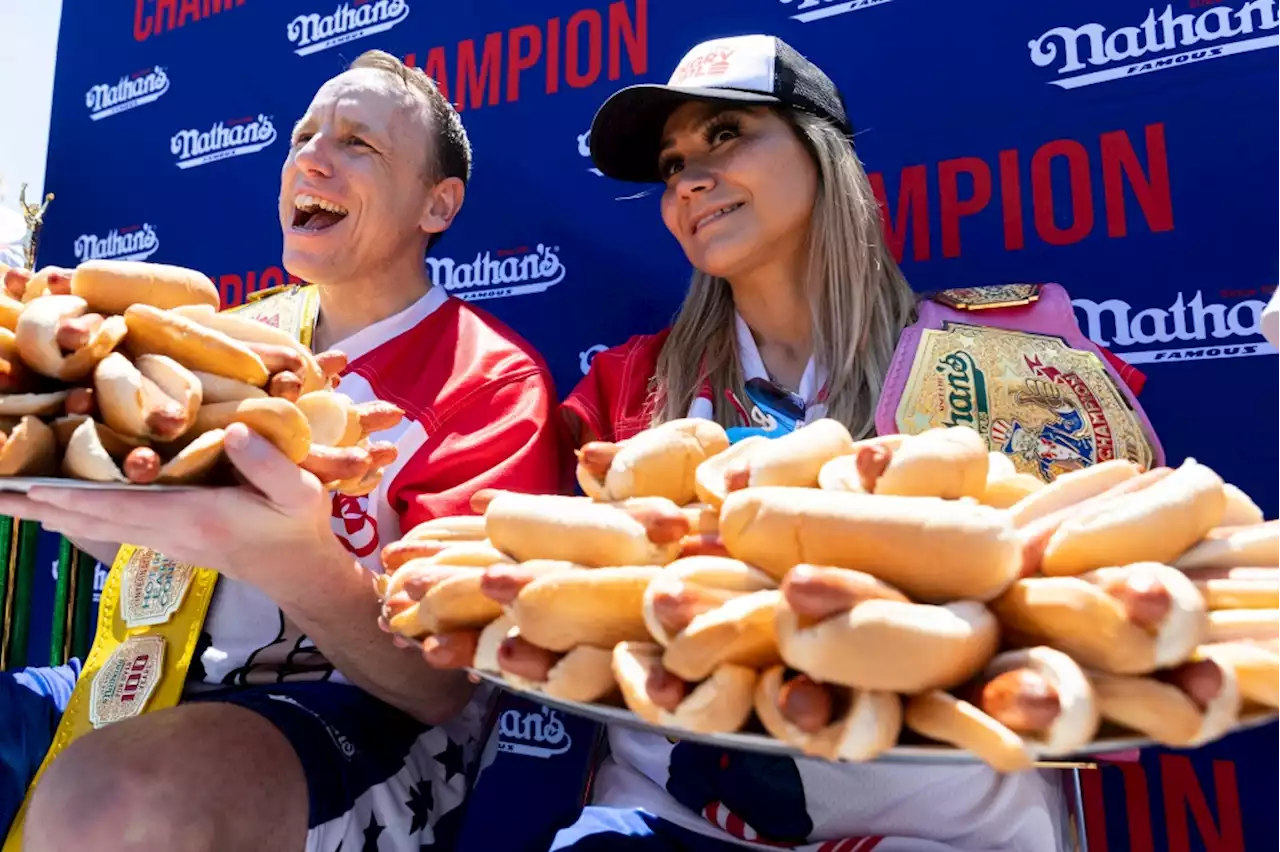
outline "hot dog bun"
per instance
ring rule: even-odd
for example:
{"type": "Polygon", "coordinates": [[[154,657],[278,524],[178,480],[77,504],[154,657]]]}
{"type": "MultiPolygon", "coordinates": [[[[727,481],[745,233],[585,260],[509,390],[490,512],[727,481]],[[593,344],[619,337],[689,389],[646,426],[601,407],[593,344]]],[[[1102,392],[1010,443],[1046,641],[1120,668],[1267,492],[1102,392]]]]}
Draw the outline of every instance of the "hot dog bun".
{"type": "Polygon", "coordinates": [[[36,416],[26,415],[9,431],[0,451],[0,476],[51,476],[57,469],[57,444],[53,431],[36,416]]]}
{"type": "Polygon", "coordinates": [[[985,491],[989,463],[986,442],[976,431],[967,427],[934,428],[916,435],[898,436],[896,441],[877,439],[855,443],[849,456],[840,456],[827,463],[819,475],[818,483],[823,489],[852,491],[879,495],[937,497],[949,499],[981,496],[985,491]]]}
{"type": "Polygon", "coordinates": [[[1029,495],[1010,508],[1015,526],[1023,527],[1035,521],[1099,495],[1120,484],[1139,475],[1141,471],[1138,465],[1125,460],[1111,460],[1058,476],[1053,482],[1029,495]]]}
{"type": "Polygon", "coordinates": [[[758,591],[776,589],[778,584],[770,577],[738,560],[715,556],[692,556],[675,560],[648,585],[644,598],[644,618],[651,637],[664,647],[668,647],[676,635],[692,627],[692,619],[734,598],[758,591]],[[655,607],[655,600],[664,597],[682,597],[690,598],[693,608],[686,626],[678,630],[668,630],[655,607]]]}
{"type": "Polygon", "coordinates": [[[695,473],[698,466],[708,458],[728,448],[730,442],[722,426],[712,421],[689,418],[671,421],[647,430],[618,445],[588,445],[578,452],[577,480],[587,495],[602,502],[611,502],[639,496],[665,497],[680,506],[690,502],[695,498],[695,473]],[[614,453],[610,462],[606,460],[610,452],[614,453]]]}
{"type": "Polygon", "coordinates": [[[39,393],[0,394],[0,417],[20,417],[28,415],[43,416],[54,415],[63,409],[68,395],[68,391],[55,391],[57,392],[39,393]]]}
{"type": "Polygon", "coordinates": [[[256,399],[265,398],[269,395],[261,388],[227,377],[201,371],[189,371],[199,380],[202,390],[203,401],[210,403],[227,402],[236,402],[246,399],[256,399]]]}
{"type": "Polygon", "coordinates": [[[175,308],[175,313],[239,342],[267,344],[286,347],[295,351],[302,360],[303,369],[299,376],[303,382],[302,391],[303,395],[328,388],[328,380],[312,352],[292,335],[258,320],[234,313],[221,313],[210,310],[204,306],[175,308]]]}
{"type": "Polygon", "coordinates": [[[1007,513],[973,503],[932,498],[884,496],[822,491],[816,489],[763,487],[730,494],[721,510],[720,534],[729,553],[779,579],[799,562],[867,571],[921,601],[989,600],[1002,592],[1019,573],[1023,556],[1007,513]]]}
{"type": "Polygon", "coordinates": [[[1123,567],[1103,569],[1076,577],[1035,577],[1019,580],[990,605],[1010,638],[1021,644],[1044,644],[1068,654],[1088,668],[1119,674],[1142,674],[1181,663],[1206,637],[1209,623],[1203,598],[1190,579],[1175,569],[1156,563],[1140,563],[1123,567]]]}
{"type": "Polygon", "coordinates": [[[202,388],[197,378],[173,359],[156,355],[143,355],[132,362],[120,353],[113,352],[98,363],[94,373],[95,397],[104,422],[116,432],[128,437],[152,440],[173,441],[185,433],[194,423],[202,402],[202,388]]]}
{"type": "Polygon", "coordinates": [[[1181,555],[1173,564],[1181,570],[1190,571],[1205,569],[1243,567],[1280,567],[1280,520],[1239,527],[1221,527],[1209,531],[1205,538],[1181,555]]]}
{"type": "Polygon", "coordinates": [[[296,404],[311,425],[312,442],[326,446],[339,447],[352,446],[359,442],[363,434],[360,424],[358,411],[350,397],[330,390],[302,394],[297,400],[296,404]]]}
{"type": "Polygon", "coordinates": [[[699,733],[730,733],[740,730],[751,714],[757,673],[752,668],[723,664],[708,678],[695,686],[679,703],[672,712],[658,706],[649,695],[647,687],[652,671],[661,668],[662,649],[655,644],[644,642],[621,642],[614,647],[612,655],[612,671],[627,707],[644,721],[656,725],[674,726],[699,733]]]}
{"type": "Polygon", "coordinates": [[[645,588],[661,569],[637,566],[605,568],[551,574],[535,579],[520,591],[509,611],[523,638],[537,646],[551,651],[566,652],[580,645],[608,648],[621,641],[648,639],[642,612],[645,588]]]}
{"type": "Polygon", "coordinates": [[[1203,569],[1187,573],[1203,596],[1208,610],[1255,609],[1280,609],[1280,569],[1276,568],[1245,568],[1203,569]]]}
{"type": "Polygon", "coordinates": [[[1235,641],[1274,640],[1280,633],[1280,609],[1225,609],[1212,611],[1208,615],[1208,625],[1206,641],[1212,643],[1235,641]]]}
{"type": "Polygon", "coordinates": [[[1280,655],[1275,648],[1247,642],[1223,642],[1203,646],[1197,651],[1201,655],[1211,657],[1221,664],[1230,667],[1234,672],[1240,694],[1244,700],[1272,708],[1280,708],[1280,655]]]}
{"type": "Polygon", "coordinates": [[[910,693],[956,686],[975,675],[995,654],[1000,639],[997,621],[983,605],[972,600],[938,606],[893,599],[893,591],[872,576],[858,572],[798,566],[792,574],[821,576],[827,570],[838,579],[861,585],[863,594],[850,608],[815,622],[795,608],[799,601],[790,585],[791,575],[784,584],[784,601],[777,609],[777,639],[782,660],[789,666],[822,681],[865,690],[910,693]]]}
{"type": "Polygon", "coordinates": [[[754,706],[757,716],[770,735],[799,749],[808,755],[825,759],[858,762],[872,760],[895,745],[901,729],[902,711],[900,698],[892,693],[851,690],[847,697],[847,707],[817,732],[809,733],[787,718],[781,708],[785,666],[775,666],[763,672],[755,688],[754,706]]]}
{"type": "Polygon", "coordinates": [[[242,343],[173,311],[164,311],[146,304],[134,304],[125,311],[124,316],[128,330],[127,347],[134,355],[155,354],[168,356],[187,368],[235,379],[257,387],[266,385],[270,374],[261,358],[242,343]]]}
{"type": "Polygon", "coordinates": [[[133,305],[142,304],[163,310],[189,305],[206,305],[216,309],[220,301],[217,288],[208,277],[197,271],[180,267],[146,262],[107,260],[89,260],[78,265],[71,273],[71,294],[84,300],[92,311],[111,314],[123,314],[133,305]]]}
{"type": "Polygon", "coordinates": [[[999,772],[1014,773],[1030,770],[1034,764],[1034,759],[1022,738],[969,702],[941,690],[935,690],[908,698],[904,711],[904,723],[906,727],[929,738],[945,743],[960,744],[999,772]]]}
{"type": "Polygon", "coordinates": [[[697,499],[702,503],[719,509],[727,494],[726,475],[731,468],[744,462],[752,452],[768,444],[771,440],[760,435],[752,435],[733,444],[727,449],[710,457],[699,465],[695,472],[695,488],[697,499]]]}
{"type": "Polygon", "coordinates": [[[84,315],[87,309],[86,302],[78,297],[65,295],[52,295],[39,298],[26,305],[18,319],[15,331],[15,342],[24,364],[41,375],[67,382],[76,382],[89,375],[98,363],[120,343],[127,331],[124,321],[117,317],[107,317],[96,330],[91,333],[87,344],[69,353],[64,353],[57,340],[59,327],[64,321],[76,319],[84,315]]]}
{"type": "Polygon", "coordinates": [[[1195,747],[1224,735],[1239,718],[1242,701],[1233,666],[1226,660],[1219,661],[1217,653],[1210,651],[1174,669],[1161,672],[1159,678],[1092,673],[1091,677],[1102,718],[1138,732],[1165,746],[1181,748],[1195,747]]]}
{"type": "Polygon", "coordinates": [[[984,490],[979,500],[985,505],[1002,509],[1011,508],[1045,487],[1045,483],[1033,475],[1019,472],[1007,455],[1001,452],[989,452],[988,457],[988,472],[984,490]]]}
{"type": "Polygon", "coordinates": [[[302,462],[309,455],[311,444],[309,423],[294,404],[280,398],[268,398],[202,405],[191,430],[196,435],[214,429],[224,429],[232,423],[243,423],[271,443],[295,464],[302,462]]]}
{"type": "Polygon", "coordinates": [[[688,532],[688,520],[673,503],[662,498],[635,498],[622,504],[595,503],[584,499],[546,495],[529,495],[501,492],[492,499],[485,513],[487,537],[498,547],[520,561],[532,559],[556,559],[594,567],[625,565],[662,565],[670,562],[679,555],[679,539],[688,532]],[[658,520],[648,524],[636,519],[651,509],[659,514],[658,520]]]}
{"type": "Polygon", "coordinates": [[[1219,524],[1227,506],[1221,478],[1209,468],[1190,458],[1172,473],[1144,490],[1122,496],[1071,516],[1053,533],[1046,544],[1040,568],[1045,575],[1068,576],[1103,567],[1148,561],[1170,564],[1219,524]]]}
{"type": "MultiPolygon", "coordinates": [[[[119,441],[123,440],[106,426],[85,417],[75,428],[67,442],[63,458],[63,472],[70,477],[89,481],[127,483],[133,482],[117,460],[126,458],[127,453],[135,449],[117,445],[122,451],[118,457],[109,452],[103,440],[104,434],[112,435],[119,441]]],[[[170,459],[159,466],[157,474],[147,482],[138,484],[176,485],[198,483],[211,472],[222,456],[224,431],[218,428],[201,434],[170,459]]]]}
{"type": "MultiPolygon", "coordinates": [[[[583,645],[574,648],[557,659],[550,667],[542,680],[531,680],[501,669],[504,679],[517,687],[538,692],[564,700],[583,702],[595,702],[605,698],[616,691],[617,687],[612,672],[612,653],[610,649],[583,645]]],[[[507,633],[504,641],[521,634],[517,627],[507,633]]]]}
{"type": "Polygon", "coordinates": [[[1223,526],[1244,526],[1263,523],[1264,517],[1262,510],[1242,491],[1231,483],[1225,483],[1223,489],[1227,499],[1227,505],[1223,517],[1219,523],[1223,526]]]}
{"type": "Polygon", "coordinates": [[[758,444],[744,457],[729,464],[726,471],[728,491],[740,488],[769,486],[817,488],[819,475],[824,465],[834,458],[853,452],[853,439],[845,426],[835,420],[825,417],[781,437],[758,444]]]}
{"type": "Polygon", "coordinates": [[[481,541],[485,539],[485,519],[481,516],[467,516],[463,515],[435,518],[416,525],[405,534],[402,540],[428,540],[444,542],[481,541]]]}

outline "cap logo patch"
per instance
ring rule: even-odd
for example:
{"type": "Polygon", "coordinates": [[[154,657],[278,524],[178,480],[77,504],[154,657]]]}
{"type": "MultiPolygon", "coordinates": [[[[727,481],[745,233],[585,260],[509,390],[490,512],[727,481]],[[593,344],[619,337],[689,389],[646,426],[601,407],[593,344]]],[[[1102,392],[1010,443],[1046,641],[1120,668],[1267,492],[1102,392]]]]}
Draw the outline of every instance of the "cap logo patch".
{"type": "Polygon", "coordinates": [[[669,85],[684,85],[698,79],[722,77],[730,70],[730,60],[735,52],[734,48],[714,47],[705,52],[685,59],[672,76],[669,85]]]}

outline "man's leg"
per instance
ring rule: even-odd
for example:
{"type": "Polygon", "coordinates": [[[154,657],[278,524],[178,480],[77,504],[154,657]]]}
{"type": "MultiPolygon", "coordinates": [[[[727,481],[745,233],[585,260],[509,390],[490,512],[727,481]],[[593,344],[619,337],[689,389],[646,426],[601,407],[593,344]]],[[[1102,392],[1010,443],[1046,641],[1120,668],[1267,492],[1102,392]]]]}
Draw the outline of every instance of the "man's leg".
{"type": "Polygon", "coordinates": [[[42,762],[53,739],[62,711],[68,703],[80,670],[79,660],[73,660],[66,665],[55,668],[35,668],[0,673],[0,839],[4,836],[24,797],[27,788],[42,762]]]}
{"type": "Polygon", "coordinates": [[[183,852],[218,850],[287,852],[304,850],[307,827],[307,786],[299,760],[288,740],[273,724],[250,710],[222,703],[194,703],[125,720],[85,736],[71,745],[51,764],[34,793],[24,830],[24,849],[39,852],[94,849],[109,852],[162,849],[183,852]]]}

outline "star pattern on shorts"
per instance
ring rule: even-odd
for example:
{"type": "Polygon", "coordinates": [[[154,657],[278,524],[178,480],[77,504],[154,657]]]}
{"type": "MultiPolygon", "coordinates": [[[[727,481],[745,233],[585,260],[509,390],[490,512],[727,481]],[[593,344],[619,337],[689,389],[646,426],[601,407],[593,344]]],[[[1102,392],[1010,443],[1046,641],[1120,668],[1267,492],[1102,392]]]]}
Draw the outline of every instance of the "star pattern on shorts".
{"type": "Polygon", "coordinates": [[[362,852],[378,852],[378,837],[384,831],[384,827],[377,822],[376,815],[370,813],[370,822],[364,831],[364,843],[362,848],[362,852]]]}
{"type": "Polygon", "coordinates": [[[409,831],[410,835],[416,834],[428,825],[430,812],[434,805],[434,797],[429,780],[424,780],[410,788],[410,797],[406,804],[412,815],[411,825],[409,831]]]}
{"type": "Polygon", "coordinates": [[[444,768],[446,775],[445,780],[446,784],[456,774],[464,774],[464,758],[462,746],[452,739],[447,739],[444,751],[434,756],[444,768]]]}

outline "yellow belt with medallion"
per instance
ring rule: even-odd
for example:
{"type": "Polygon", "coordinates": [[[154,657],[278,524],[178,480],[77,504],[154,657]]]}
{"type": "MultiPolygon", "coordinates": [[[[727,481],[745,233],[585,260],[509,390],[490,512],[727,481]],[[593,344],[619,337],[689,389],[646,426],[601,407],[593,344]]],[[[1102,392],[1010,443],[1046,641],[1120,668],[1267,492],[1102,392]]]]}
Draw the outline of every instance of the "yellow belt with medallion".
{"type": "MultiPolygon", "coordinates": [[[[213,597],[218,576],[214,570],[182,564],[142,547],[123,544],[115,558],[101,595],[95,638],[69,702],[46,755],[9,830],[2,852],[20,852],[24,821],[33,791],[53,758],[80,736],[118,721],[178,704],[213,597]]],[[[316,288],[294,286],[258,293],[249,303],[231,310],[282,329],[310,348],[318,310],[316,288]]]]}

